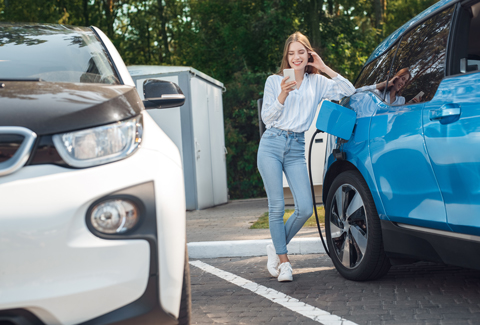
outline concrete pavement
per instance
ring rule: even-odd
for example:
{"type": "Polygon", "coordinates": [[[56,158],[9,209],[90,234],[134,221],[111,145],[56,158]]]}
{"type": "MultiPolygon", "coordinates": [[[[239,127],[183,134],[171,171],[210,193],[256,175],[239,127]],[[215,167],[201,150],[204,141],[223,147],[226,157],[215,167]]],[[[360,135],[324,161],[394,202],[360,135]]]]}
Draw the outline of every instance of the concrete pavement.
{"type": "MultiPolygon", "coordinates": [[[[190,258],[206,258],[252,256],[261,256],[266,254],[265,247],[270,241],[270,229],[248,229],[263,213],[268,212],[268,205],[266,197],[258,199],[238,200],[230,201],[226,204],[203,210],[187,211],[187,240],[190,258]]],[[[325,253],[316,228],[302,228],[289,245],[289,254],[306,254],[325,253]]],[[[294,206],[286,206],[287,209],[294,209],[294,206]]]]}

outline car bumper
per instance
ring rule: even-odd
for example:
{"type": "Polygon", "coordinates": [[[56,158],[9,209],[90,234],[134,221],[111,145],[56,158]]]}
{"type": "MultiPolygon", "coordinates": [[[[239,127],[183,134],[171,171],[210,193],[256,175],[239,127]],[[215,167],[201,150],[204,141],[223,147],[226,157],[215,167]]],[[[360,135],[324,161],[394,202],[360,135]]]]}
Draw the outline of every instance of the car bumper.
{"type": "MultiPolygon", "coordinates": [[[[172,319],[178,317],[183,277],[185,246],[185,208],[183,174],[178,152],[171,141],[147,117],[145,132],[145,145],[129,158],[114,163],[86,169],[71,169],[50,165],[28,166],[13,174],[0,178],[0,259],[0,310],[22,309],[32,313],[43,322],[49,324],[77,324],[97,319],[96,324],[101,324],[100,316],[113,313],[149,295],[156,296],[156,306],[172,319]],[[156,238],[124,235],[118,238],[101,238],[90,231],[86,223],[86,214],[89,207],[100,198],[130,190],[131,194],[153,206],[156,238]],[[156,150],[154,138],[164,146],[156,150]]],[[[119,320],[129,318],[136,315],[123,313],[119,320]]]]}

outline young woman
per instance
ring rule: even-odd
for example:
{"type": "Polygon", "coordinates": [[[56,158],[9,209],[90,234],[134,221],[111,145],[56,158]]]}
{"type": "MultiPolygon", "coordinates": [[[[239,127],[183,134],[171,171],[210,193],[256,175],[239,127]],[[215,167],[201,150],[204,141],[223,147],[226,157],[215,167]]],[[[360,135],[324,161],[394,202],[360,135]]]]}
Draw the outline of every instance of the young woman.
{"type": "MultiPolygon", "coordinates": [[[[408,68],[403,68],[396,73],[388,82],[387,90],[385,100],[388,104],[393,105],[401,105],[405,104],[405,97],[401,96],[401,92],[406,83],[410,80],[411,76],[410,72],[408,68]]],[[[375,85],[360,87],[362,88],[357,89],[357,92],[370,90],[375,92],[381,97],[383,96],[383,92],[388,81],[384,81],[375,85]]],[[[413,102],[419,102],[414,97],[413,102]]]]}
{"type": "Polygon", "coordinates": [[[272,276],[278,277],[278,281],[293,281],[292,268],[287,255],[287,245],[294,236],[312,214],[313,207],[305,157],[305,144],[304,133],[310,126],[315,117],[316,109],[321,100],[326,98],[336,100],[354,93],[355,89],[351,83],[326,66],[318,54],[314,52],[308,39],[301,32],[297,32],[288,37],[285,44],[282,62],[278,74],[268,77],[265,87],[263,100],[262,117],[267,129],[263,135],[259,146],[257,160],[258,168],[262,177],[268,198],[269,212],[269,223],[273,244],[267,246],[268,261],[267,266],[268,270],[272,276]],[[284,172],[292,192],[295,204],[295,211],[284,226],[283,220],[284,206],[282,172],[284,172]],[[295,80],[291,80],[287,77],[283,78],[283,69],[293,68],[295,73],[295,80]],[[327,74],[331,79],[321,76],[320,72],[327,74]]]}

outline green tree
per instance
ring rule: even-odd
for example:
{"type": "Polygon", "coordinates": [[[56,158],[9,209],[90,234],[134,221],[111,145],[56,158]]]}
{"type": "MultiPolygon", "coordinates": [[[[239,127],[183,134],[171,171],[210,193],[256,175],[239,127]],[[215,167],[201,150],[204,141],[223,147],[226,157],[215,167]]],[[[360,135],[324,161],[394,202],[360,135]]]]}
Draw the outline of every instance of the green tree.
{"type": "Polygon", "coordinates": [[[224,95],[224,109],[227,158],[228,183],[231,198],[245,198],[265,195],[262,182],[256,167],[256,153],[260,137],[258,130],[258,118],[256,100],[262,97],[265,79],[278,70],[286,37],[297,30],[308,36],[315,49],[329,66],[353,82],[369,55],[382,39],[437,0],[428,0],[222,0],[0,0],[0,21],[55,23],[87,26],[94,25],[106,32],[121,54],[127,65],[141,64],[150,65],[172,65],[191,66],[223,82],[228,90],[224,95]]]}

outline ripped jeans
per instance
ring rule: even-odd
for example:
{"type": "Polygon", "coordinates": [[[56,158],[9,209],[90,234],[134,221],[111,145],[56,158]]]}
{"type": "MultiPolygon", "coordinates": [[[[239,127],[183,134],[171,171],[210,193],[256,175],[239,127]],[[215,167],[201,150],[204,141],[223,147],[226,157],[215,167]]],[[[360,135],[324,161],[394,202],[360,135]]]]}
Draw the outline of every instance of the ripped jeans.
{"type": "Polygon", "coordinates": [[[313,204],[305,157],[305,140],[304,133],[298,133],[290,131],[286,131],[274,128],[267,129],[261,139],[257,156],[257,165],[263,180],[268,199],[269,217],[269,224],[272,240],[277,254],[287,254],[287,245],[308,219],[313,214],[313,204]],[[282,170],[285,174],[294,199],[295,207],[295,211],[284,225],[283,218],[285,208],[283,190],[283,179],[282,170]]]}

